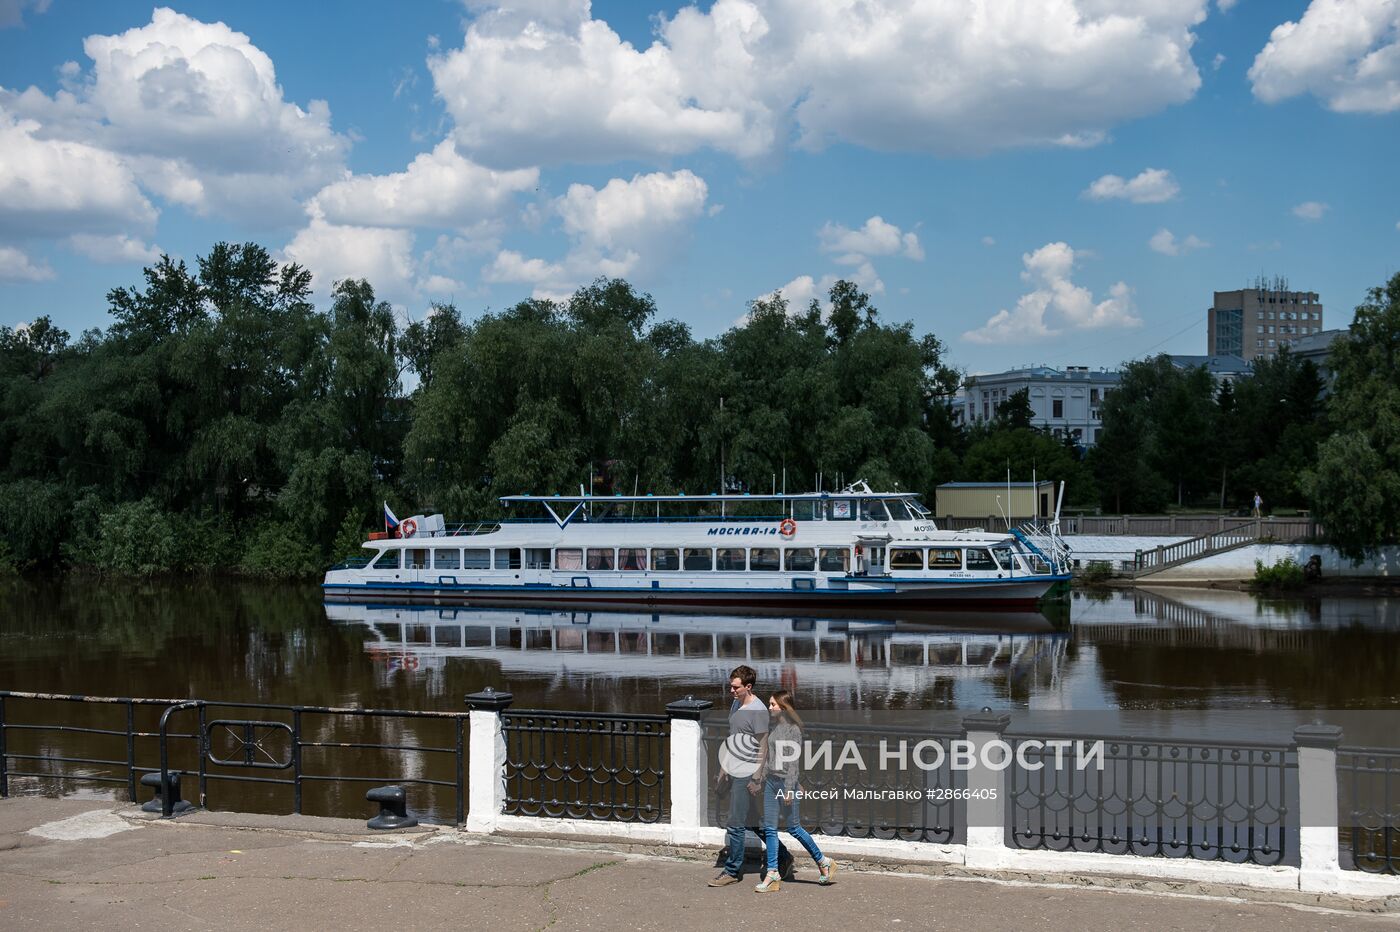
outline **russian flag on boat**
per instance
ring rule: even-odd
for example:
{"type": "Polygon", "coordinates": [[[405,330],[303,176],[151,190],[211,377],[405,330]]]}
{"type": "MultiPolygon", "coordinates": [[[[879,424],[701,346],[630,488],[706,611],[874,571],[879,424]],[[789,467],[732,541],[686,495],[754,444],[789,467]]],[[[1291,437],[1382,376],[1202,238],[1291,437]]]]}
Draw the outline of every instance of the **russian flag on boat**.
{"type": "Polygon", "coordinates": [[[386,531],[397,533],[399,528],[400,522],[389,507],[385,501],[383,508],[386,531]]]}

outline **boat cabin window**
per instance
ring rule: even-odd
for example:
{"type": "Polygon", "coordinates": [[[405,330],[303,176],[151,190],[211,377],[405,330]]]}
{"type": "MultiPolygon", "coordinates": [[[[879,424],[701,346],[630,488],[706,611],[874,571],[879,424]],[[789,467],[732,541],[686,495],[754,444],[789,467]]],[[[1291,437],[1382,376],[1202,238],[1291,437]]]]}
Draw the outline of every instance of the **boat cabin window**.
{"type": "Polygon", "coordinates": [[[836,500],[828,503],[828,515],[830,520],[851,520],[854,516],[854,511],[851,500],[836,500]]]}
{"type": "Polygon", "coordinates": [[[1013,549],[1008,546],[996,547],[992,549],[992,555],[1001,568],[1013,570],[1022,568],[1017,561],[1013,549]]]}
{"type": "Polygon", "coordinates": [[[495,560],[494,565],[497,570],[506,569],[520,569],[522,564],[520,548],[502,548],[494,550],[495,560]]]}
{"type": "Polygon", "coordinates": [[[555,551],[555,568],[561,570],[583,570],[583,550],[578,548],[560,548],[555,551]]]}
{"type": "Polygon", "coordinates": [[[547,548],[528,548],[526,551],[526,568],[537,570],[549,570],[551,567],[551,551],[547,548]]]}
{"type": "Polygon", "coordinates": [[[804,499],[803,501],[793,501],[791,505],[791,516],[796,520],[814,520],[818,518],[821,512],[821,503],[804,499]]]}
{"type": "Polygon", "coordinates": [[[779,561],[779,550],[775,548],[756,548],[751,550],[749,555],[750,571],[778,571],[780,566],[779,561]]]}
{"type": "Polygon", "coordinates": [[[931,548],[928,553],[928,569],[957,570],[962,568],[962,559],[960,551],[956,549],[931,548]]]}
{"type": "Polygon", "coordinates": [[[861,520],[886,521],[890,520],[889,514],[882,501],[865,499],[858,502],[861,520]]]}
{"type": "Polygon", "coordinates": [[[889,555],[889,568],[893,570],[924,570],[924,553],[923,549],[905,548],[891,548],[889,555]]]}
{"type": "Polygon", "coordinates": [[[587,570],[612,570],[614,566],[614,554],[612,549],[589,548],[587,552],[587,570]]]}
{"type": "Polygon", "coordinates": [[[673,571],[680,569],[679,551],[675,549],[651,549],[652,569],[658,571],[673,571]]]}
{"type": "Polygon", "coordinates": [[[436,549],[434,552],[434,569],[458,569],[460,562],[460,551],[455,549],[436,549]]]}
{"type": "Polygon", "coordinates": [[[405,555],[404,569],[423,569],[427,567],[428,563],[428,551],[424,549],[413,548],[404,551],[405,555]]]}
{"type": "Polygon", "coordinates": [[[913,520],[913,516],[905,504],[903,500],[895,499],[885,501],[893,520],[901,521],[913,520]]]}
{"type": "Polygon", "coordinates": [[[798,571],[807,572],[814,571],[816,567],[816,551],[811,548],[792,548],[784,551],[784,569],[790,571],[798,571]]]}
{"type": "Polygon", "coordinates": [[[624,571],[645,571],[648,565],[647,560],[647,550],[640,548],[619,548],[618,553],[618,568],[624,571]]]}
{"type": "Polygon", "coordinates": [[[714,570],[713,551],[707,548],[703,549],[695,548],[685,548],[683,552],[684,560],[684,570],[689,571],[709,571],[714,570]]]}
{"type": "Polygon", "coordinates": [[[401,551],[398,549],[387,549],[382,551],[373,564],[373,569],[388,569],[392,568],[397,569],[400,565],[400,555],[401,551]]]}
{"type": "Polygon", "coordinates": [[[999,568],[986,548],[967,548],[966,553],[966,563],[965,568],[969,570],[995,570],[999,568]]]}
{"type": "Polygon", "coordinates": [[[462,569],[489,569],[491,564],[490,553],[489,549],[464,549],[462,563],[462,569]]]}
{"type": "Polygon", "coordinates": [[[820,569],[824,572],[833,572],[848,573],[850,566],[850,557],[849,550],[844,548],[820,548],[820,569]]]}
{"type": "Polygon", "coordinates": [[[746,553],[744,549],[726,548],[717,549],[717,563],[716,568],[721,571],[743,571],[746,567],[746,553]]]}

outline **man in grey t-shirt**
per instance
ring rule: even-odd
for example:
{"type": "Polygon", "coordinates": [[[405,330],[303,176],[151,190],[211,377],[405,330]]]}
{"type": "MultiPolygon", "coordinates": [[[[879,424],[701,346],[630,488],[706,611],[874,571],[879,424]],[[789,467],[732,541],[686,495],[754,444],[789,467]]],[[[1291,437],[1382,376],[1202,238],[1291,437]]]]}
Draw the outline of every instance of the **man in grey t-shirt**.
{"type": "MultiPolygon", "coordinates": [[[[729,688],[733,699],[729,717],[729,735],[719,753],[719,771],[715,789],[729,785],[729,812],[726,830],[727,855],[722,872],[709,882],[709,886],[724,886],[738,881],[742,875],[746,827],[764,840],[754,820],[749,818],[750,807],[762,789],[761,782],[754,780],[768,735],[770,715],[767,706],[753,694],[757,671],[745,664],[731,670],[729,688]]],[[[784,846],[780,846],[780,859],[784,872],[790,871],[791,857],[784,846]]]]}

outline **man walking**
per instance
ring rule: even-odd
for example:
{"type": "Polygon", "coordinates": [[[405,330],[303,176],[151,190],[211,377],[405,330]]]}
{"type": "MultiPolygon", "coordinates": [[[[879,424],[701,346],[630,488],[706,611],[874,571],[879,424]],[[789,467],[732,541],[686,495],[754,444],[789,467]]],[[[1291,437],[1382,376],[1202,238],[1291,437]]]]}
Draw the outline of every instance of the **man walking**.
{"type": "MultiPolygon", "coordinates": [[[[708,885],[717,888],[738,882],[742,877],[746,828],[752,830],[763,841],[755,820],[749,818],[749,812],[762,787],[754,779],[767,741],[770,717],[767,705],[755,696],[756,670],[742,664],[731,671],[729,686],[732,702],[729,718],[729,735],[720,751],[716,791],[721,794],[727,785],[729,794],[729,811],[726,832],[726,859],[722,870],[708,885]]],[[[792,857],[784,845],[779,848],[780,875],[791,876],[792,857]]]]}

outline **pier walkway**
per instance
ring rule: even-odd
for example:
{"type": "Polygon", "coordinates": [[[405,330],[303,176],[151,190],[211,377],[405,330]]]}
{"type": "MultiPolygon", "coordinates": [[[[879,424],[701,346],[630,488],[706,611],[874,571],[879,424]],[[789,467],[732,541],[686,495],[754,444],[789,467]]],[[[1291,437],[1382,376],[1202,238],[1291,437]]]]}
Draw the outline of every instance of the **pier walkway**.
{"type": "Polygon", "coordinates": [[[845,865],[832,887],[819,887],[809,863],[778,894],[759,896],[749,882],[712,890],[704,884],[714,871],[685,850],[591,847],[577,840],[499,839],[432,827],[394,835],[368,832],[361,821],[200,813],[165,822],[146,821],[136,808],[106,801],[15,798],[0,801],[0,929],[27,929],[397,929],[644,929],[936,929],[1047,928],[1294,930],[1396,928],[1400,902],[1386,915],[1317,908],[1295,893],[1291,906],[1272,903],[1262,894],[1141,880],[1115,889],[1083,889],[1071,883],[1033,883],[1023,877],[909,873],[909,868],[871,863],[845,865]]]}

